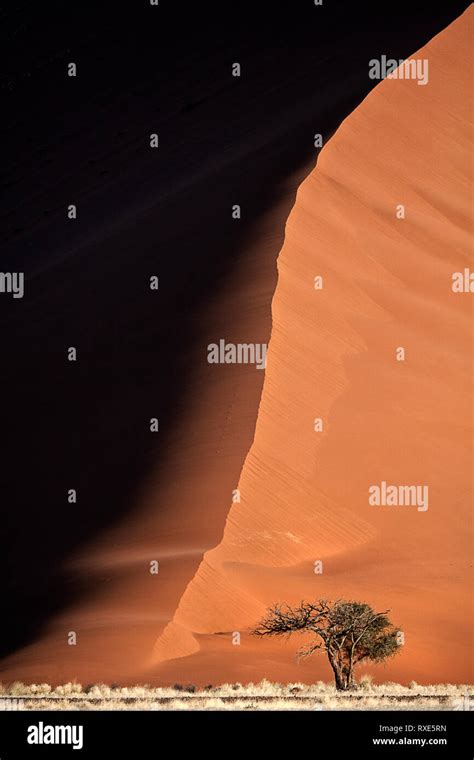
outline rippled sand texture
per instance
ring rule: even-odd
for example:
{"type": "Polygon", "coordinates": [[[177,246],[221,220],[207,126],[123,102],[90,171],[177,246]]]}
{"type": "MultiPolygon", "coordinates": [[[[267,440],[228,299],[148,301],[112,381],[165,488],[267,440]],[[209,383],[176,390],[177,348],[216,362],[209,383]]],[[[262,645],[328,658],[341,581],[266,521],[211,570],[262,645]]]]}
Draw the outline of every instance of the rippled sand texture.
{"type": "MultiPolygon", "coordinates": [[[[429,59],[429,84],[385,79],[346,120],[320,154],[317,166],[311,140],[303,162],[302,145],[316,122],[326,124],[325,135],[348,112],[347,92],[361,91],[360,73],[344,69],[311,94],[307,88],[311,65],[318,63],[318,45],[302,58],[309,66],[287,71],[278,88],[268,79],[268,66],[253,84],[254,129],[244,133],[241,153],[226,153],[210,165],[209,175],[189,177],[185,153],[179,165],[190,188],[175,196],[172,182],[161,206],[142,207],[135,221],[125,220],[123,235],[117,227],[111,248],[117,271],[129,261],[127,250],[133,240],[137,265],[146,273],[160,250],[160,272],[165,270],[157,307],[143,298],[136,274],[133,298],[121,277],[119,290],[107,287],[112,303],[96,298],[85,331],[99,329],[101,321],[113,319],[114,293],[128,293],[117,319],[117,354],[110,352],[108,369],[87,385],[87,369],[73,383],[70,368],[64,373],[64,398],[75,398],[71,472],[84,474],[77,513],[50,503],[25,521],[26,548],[13,555],[17,565],[41,561],[49,565],[37,578],[29,566],[17,583],[23,619],[36,623],[27,642],[1,661],[0,680],[56,684],[77,679],[83,684],[279,682],[333,679],[323,656],[297,665],[294,650],[304,642],[255,639],[248,632],[274,600],[292,603],[314,597],[363,599],[379,609],[390,608],[392,620],[405,630],[406,644],[400,657],[376,670],[378,681],[469,682],[472,294],[451,292],[451,274],[469,266],[470,173],[470,9],[417,54],[429,59]],[[271,342],[265,374],[250,365],[207,364],[207,343],[271,342]],[[368,486],[385,481],[399,485],[429,485],[429,508],[368,506],[368,486]],[[239,183],[250,195],[243,209],[254,220],[237,239],[233,220],[222,221],[214,209],[229,205],[239,183]],[[60,576],[65,602],[37,622],[39,610],[60,576]],[[148,418],[160,414],[160,446],[149,443],[148,418]],[[197,288],[180,285],[175,270],[182,266],[186,280],[196,271],[197,288]],[[192,241],[207,254],[205,269],[197,269],[192,241]],[[226,258],[233,266],[219,275],[213,270],[226,258]],[[159,560],[159,575],[149,574],[149,561],[159,560]],[[396,205],[404,204],[407,218],[397,220],[396,205]],[[323,289],[314,289],[314,277],[323,277],[323,289]],[[397,347],[406,351],[404,362],[396,360],[397,347]],[[271,82],[260,99],[259,82],[271,82]],[[65,534],[79,537],[63,548],[65,534]],[[77,634],[76,646],[68,646],[69,633],[77,634]],[[45,543],[46,519],[53,532],[45,543]],[[315,419],[322,419],[323,431],[315,430],[315,419]],[[230,502],[238,486],[241,501],[230,502]],[[35,540],[41,550],[29,558],[35,540]],[[283,112],[279,123],[267,115],[283,112]]],[[[194,117],[204,137],[231,96],[225,88],[194,117]]],[[[71,486],[68,456],[52,458],[51,496],[71,486]]],[[[66,303],[83,277],[84,259],[75,259],[66,303]]],[[[38,444],[42,426],[30,447],[37,457],[35,490],[45,453],[38,444]]],[[[59,442],[68,438],[57,418],[47,424],[59,442]]],[[[31,323],[41,325],[41,305],[31,306],[31,323]]],[[[103,262],[104,252],[88,248],[88,260],[103,262]]],[[[51,299],[55,282],[63,286],[64,270],[48,283],[51,299]]],[[[111,338],[99,330],[98,347],[111,338]]],[[[39,510],[36,491],[30,509],[39,510]]]]}
{"type": "Polygon", "coordinates": [[[174,619],[155,646],[156,677],[210,681],[331,677],[323,657],[296,666],[292,654],[298,642],[254,640],[247,632],[270,603],[316,597],[361,599],[380,609],[391,608],[391,618],[405,631],[405,645],[399,657],[375,671],[381,679],[468,682],[470,657],[471,477],[472,293],[452,293],[452,274],[473,265],[470,250],[471,155],[471,41],[473,12],[471,8],[413,57],[429,60],[429,82],[425,87],[412,80],[385,79],[348,118],[323,150],[316,167],[300,187],[286,227],[286,237],[278,262],[279,279],[272,305],[273,326],[266,373],[254,440],[239,478],[240,502],[231,505],[222,539],[205,557],[182,597],[174,619]],[[428,510],[419,512],[416,506],[371,506],[368,502],[368,486],[381,483],[429,486],[428,510]],[[241,632],[241,645],[232,644],[232,632],[241,632]],[[405,219],[396,218],[399,204],[405,206],[405,219]],[[323,289],[314,288],[314,277],[323,277],[323,289]],[[395,358],[399,347],[405,348],[405,361],[395,358]],[[313,429],[316,418],[322,418],[323,431],[313,429]],[[323,574],[314,572],[318,559],[323,563],[323,574]]]}

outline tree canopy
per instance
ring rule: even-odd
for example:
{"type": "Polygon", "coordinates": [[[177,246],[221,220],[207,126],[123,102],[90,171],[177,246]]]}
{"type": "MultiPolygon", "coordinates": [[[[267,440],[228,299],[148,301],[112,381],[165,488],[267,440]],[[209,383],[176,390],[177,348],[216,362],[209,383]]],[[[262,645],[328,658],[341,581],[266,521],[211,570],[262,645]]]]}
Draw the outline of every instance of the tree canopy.
{"type": "Polygon", "coordinates": [[[376,612],[367,604],[363,602],[339,600],[332,602],[323,599],[316,602],[301,602],[300,606],[293,608],[285,604],[276,604],[269,608],[265,617],[252,632],[255,636],[267,636],[290,635],[296,632],[309,632],[315,634],[315,639],[298,651],[298,658],[307,657],[319,650],[325,651],[333,671],[337,689],[344,690],[355,687],[354,666],[365,660],[381,662],[394,655],[401,647],[401,631],[391,623],[386,614],[390,611],[376,612]]]}

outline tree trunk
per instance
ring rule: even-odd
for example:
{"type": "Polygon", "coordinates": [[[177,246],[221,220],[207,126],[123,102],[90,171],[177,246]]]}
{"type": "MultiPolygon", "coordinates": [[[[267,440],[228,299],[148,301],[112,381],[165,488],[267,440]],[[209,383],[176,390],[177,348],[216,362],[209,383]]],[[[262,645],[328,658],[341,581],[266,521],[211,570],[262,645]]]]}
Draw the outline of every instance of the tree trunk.
{"type": "Polygon", "coordinates": [[[352,662],[348,662],[343,669],[343,674],[345,685],[345,690],[352,690],[356,689],[357,685],[355,679],[354,679],[352,662]]]}
{"type": "Polygon", "coordinates": [[[346,688],[345,680],[343,670],[339,665],[336,659],[330,657],[329,660],[334,674],[336,689],[339,691],[345,690],[346,688]]]}
{"type": "Polygon", "coordinates": [[[357,683],[354,678],[352,671],[347,675],[347,687],[346,685],[347,690],[353,690],[357,689],[357,683]]]}
{"type": "Polygon", "coordinates": [[[330,658],[330,663],[334,674],[336,689],[339,691],[347,691],[356,689],[357,685],[353,675],[353,669],[350,663],[342,666],[339,664],[336,658],[330,658]]]}

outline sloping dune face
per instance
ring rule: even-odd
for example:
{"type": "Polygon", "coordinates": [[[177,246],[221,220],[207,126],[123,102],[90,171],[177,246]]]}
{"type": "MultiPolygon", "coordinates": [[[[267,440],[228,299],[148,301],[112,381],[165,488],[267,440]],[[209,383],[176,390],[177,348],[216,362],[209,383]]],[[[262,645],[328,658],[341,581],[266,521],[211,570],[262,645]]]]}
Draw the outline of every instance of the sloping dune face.
{"type": "Polygon", "coordinates": [[[469,247],[471,108],[465,94],[472,92],[470,57],[473,11],[469,10],[412,58],[428,62],[428,83],[399,78],[384,79],[344,123],[322,153],[317,166],[300,187],[278,263],[279,279],[272,306],[273,324],[267,367],[254,441],[246,459],[221,542],[205,555],[196,575],[185,590],[173,621],[155,644],[154,671],[159,680],[179,676],[200,681],[331,678],[323,657],[296,666],[292,653],[299,643],[256,640],[247,633],[273,601],[295,603],[304,598],[357,599],[386,610],[405,633],[403,651],[384,667],[373,670],[379,680],[466,682],[470,681],[470,532],[472,434],[470,397],[472,378],[472,293],[466,292],[466,269],[474,269],[469,247]]]}
{"type": "MultiPolygon", "coordinates": [[[[172,617],[186,586],[197,570],[205,550],[220,541],[229,499],[236,486],[245,455],[251,445],[264,374],[252,364],[212,365],[207,362],[207,345],[224,335],[229,342],[247,341],[267,344],[271,328],[270,305],[276,282],[275,260],[283,240],[284,222],[294,201],[297,187],[309,170],[306,165],[292,172],[281,186],[279,195],[268,212],[260,219],[230,282],[221,288],[217,296],[200,314],[200,341],[182,360],[188,374],[194,373],[188,394],[182,399],[183,421],[169,433],[167,456],[143,486],[137,519],[123,521],[68,561],[68,572],[85,580],[87,593],[54,618],[38,640],[2,661],[0,678],[4,681],[46,682],[55,684],[76,679],[85,684],[99,681],[137,683],[145,678],[144,663],[148,663],[156,638],[172,617]],[[74,647],[67,641],[71,633],[76,636],[74,647]],[[165,483],[159,483],[164,471],[167,476],[165,483]]],[[[193,635],[181,635],[180,644],[186,654],[196,645],[193,635]]]]}

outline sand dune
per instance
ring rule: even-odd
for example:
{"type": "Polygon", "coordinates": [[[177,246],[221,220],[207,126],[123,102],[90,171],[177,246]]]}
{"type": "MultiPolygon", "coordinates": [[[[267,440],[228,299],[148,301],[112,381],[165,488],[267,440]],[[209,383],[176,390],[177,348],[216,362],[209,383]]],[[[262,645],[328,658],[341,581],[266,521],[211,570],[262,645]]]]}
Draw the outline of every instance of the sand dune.
{"type": "Polygon", "coordinates": [[[412,80],[385,79],[344,122],[301,187],[286,227],[286,239],[278,261],[279,278],[272,306],[273,326],[265,380],[254,439],[239,480],[240,503],[232,503],[221,542],[207,554],[182,598],[172,624],[157,641],[155,657],[160,675],[183,673],[209,680],[329,676],[323,659],[296,668],[287,645],[252,640],[245,633],[269,603],[279,600],[294,603],[304,597],[357,598],[390,610],[406,634],[404,652],[379,672],[381,679],[466,682],[471,678],[469,625],[471,470],[472,294],[452,292],[452,274],[470,266],[471,110],[465,94],[473,91],[469,55],[474,13],[472,8],[413,57],[429,60],[429,83],[422,87],[412,80]],[[368,505],[368,488],[383,481],[392,484],[426,484],[429,489],[429,507],[368,505]],[[240,647],[232,644],[232,632],[243,632],[240,647]],[[323,561],[323,574],[313,572],[316,560],[323,561]],[[313,287],[316,276],[323,277],[323,289],[313,287]],[[323,431],[313,429],[317,417],[323,420],[323,431]],[[396,217],[399,204],[405,206],[405,218],[396,217]],[[405,349],[405,361],[396,360],[399,347],[405,349]]]}
{"type": "MultiPolygon", "coordinates": [[[[30,681],[59,682],[77,677],[84,682],[142,679],[157,636],[173,616],[180,598],[197,569],[205,551],[219,541],[232,491],[237,484],[243,459],[251,444],[264,374],[252,365],[219,366],[206,363],[207,345],[224,335],[228,341],[268,342],[270,333],[270,304],[276,281],[275,259],[283,238],[284,222],[294,201],[295,190],[309,169],[303,166],[287,178],[269,212],[260,218],[252,239],[248,241],[231,278],[200,313],[200,341],[181,358],[192,379],[189,392],[181,396],[180,421],[167,430],[167,447],[158,467],[153,467],[136,497],[136,510],[133,517],[102,533],[98,539],[68,558],[65,571],[71,578],[81,578],[85,586],[84,596],[52,620],[39,640],[2,662],[2,681],[20,677],[30,681]],[[77,633],[77,646],[68,646],[67,634],[70,630],[77,633]],[[160,561],[158,575],[149,573],[152,560],[160,561]]],[[[190,634],[185,640],[188,652],[194,641],[190,634]]]]}
{"type": "MultiPolygon", "coordinates": [[[[23,510],[11,509],[5,534],[13,537],[2,560],[13,576],[3,606],[10,625],[0,669],[1,681],[160,683],[314,679],[330,675],[323,662],[296,666],[293,641],[258,641],[247,632],[270,602],[313,596],[354,596],[393,610],[393,619],[406,630],[406,652],[380,673],[381,680],[467,681],[467,627],[469,467],[470,296],[450,292],[451,273],[468,266],[469,170],[469,109],[463,98],[469,87],[469,11],[419,53],[430,58],[430,85],[386,80],[352,113],[322,153],[316,169],[312,137],[316,122],[326,138],[369,89],[364,60],[374,45],[370,28],[335,52],[326,37],[280,59],[259,44],[244,50],[251,77],[237,92],[217,51],[215,59],[199,49],[181,60],[186,74],[161,75],[121,92],[119,75],[113,82],[126,101],[144,97],[118,124],[116,111],[87,111],[81,136],[65,134],[52,160],[44,144],[32,146],[44,161],[53,160],[52,184],[40,166],[45,208],[52,204],[52,222],[39,220],[21,254],[44,248],[46,258],[33,264],[38,293],[27,304],[27,318],[10,313],[5,346],[5,397],[24,377],[25,403],[10,409],[6,430],[21,430],[37,419],[30,438],[14,434],[6,456],[6,501],[34,505],[26,530],[23,510]],[[382,481],[430,484],[428,512],[368,507],[367,486],[382,481]],[[266,342],[272,333],[266,373],[250,365],[214,366],[206,362],[206,345],[215,340],[266,342]],[[84,170],[82,216],[90,221],[65,234],[57,223],[64,197],[79,188],[80,176],[53,180],[73,152],[84,170]],[[142,142],[149,92],[158,92],[169,139],[157,173],[142,142]],[[84,345],[85,367],[74,376],[56,364],[72,334],[84,345]],[[143,283],[158,264],[163,282],[159,304],[143,297],[143,283]],[[66,512],[63,495],[72,477],[81,479],[79,512],[66,512]],[[236,233],[228,212],[237,194],[250,218],[236,233]],[[160,444],[151,443],[146,423],[155,407],[162,410],[160,444]],[[34,394],[30,395],[31,375],[37,372],[37,346],[49,347],[34,394]],[[116,138],[108,164],[101,164],[111,125],[116,138]],[[284,223],[294,202],[279,260],[276,292],[275,260],[283,242],[284,223]],[[406,204],[406,220],[394,218],[397,203],[406,204]],[[395,348],[406,346],[406,362],[395,361],[395,348]],[[77,646],[67,646],[68,631],[77,632],[77,646]],[[98,164],[102,181],[83,167],[98,164]],[[159,575],[150,575],[149,562],[159,560],[159,575]],[[314,290],[314,277],[323,276],[323,290],[314,290]],[[240,647],[231,644],[234,631],[242,633],[240,647]],[[315,574],[315,561],[323,562],[323,574],[315,574]],[[230,503],[237,487],[241,502],[230,503]],[[24,461],[32,462],[26,479],[24,461]]],[[[415,15],[409,29],[376,21],[388,48],[418,47],[446,16],[426,19],[415,15]]],[[[28,217],[39,201],[26,195],[28,217]]],[[[16,191],[22,209],[26,190],[21,183],[16,191]]],[[[21,246],[13,241],[8,255],[14,260],[21,246]]],[[[103,103],[110,84],[104,70],[103,103]]],[[[50,123],[39,121],[48,139],[50,123]]]]}

